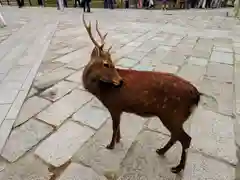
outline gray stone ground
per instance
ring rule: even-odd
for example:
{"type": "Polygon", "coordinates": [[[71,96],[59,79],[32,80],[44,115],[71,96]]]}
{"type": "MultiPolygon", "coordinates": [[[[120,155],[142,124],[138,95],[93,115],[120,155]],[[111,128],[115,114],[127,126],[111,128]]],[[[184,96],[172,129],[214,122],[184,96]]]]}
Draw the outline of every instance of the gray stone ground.
{"type": "Polygon", "coordinates": [[[235,170],[240,153],[236,154],[236,147],[240,147],[240,124],[240,81],[236,80],[240,73],[240,22],[224,15],[232,9],[173,11],[168,12],[137,10],[112,10],[94,9],[93,13],[86,15],[87,20],[99,20],[101,31],[108,32],[107,45],[113,45],[113,57],[118,67],[142,70],[164,71],[174,73],[188,79],[202,91],[217,98],[218,106],[205,98],[194,114],[185,125],[185,129],[193,138],[188,154],[186,167],[183,173],[176,175],[170,172],[170,167],[176,165],[179,161],[181,148],[178,142],[164,157],[159,157],[155,152],[156,148],[163,146],[169,138],[169,133],[157,118],[143,118],[130,114],[123,114],[121,127],[123,136],[121,142],[114,150],[110,151],[105,148],[111,137],[111,121],[109,114],[99,101],[83,89],[81,79],[82,69],[89,59],[89,53],[93,47],[81,22],[81,9],[66,9],[61,13],[52,8],[27,8],[1,7],[2,12],[9,27],[0,30],[0,150],[1,154],[0,165],[0,180],[7,180],[98,180],[106,180],[105,174],[109,179],[130,180],[206,180],[232,180],[236,177],[235,170]],[[234,133],[234,126],[237,133],[234,133]]]}

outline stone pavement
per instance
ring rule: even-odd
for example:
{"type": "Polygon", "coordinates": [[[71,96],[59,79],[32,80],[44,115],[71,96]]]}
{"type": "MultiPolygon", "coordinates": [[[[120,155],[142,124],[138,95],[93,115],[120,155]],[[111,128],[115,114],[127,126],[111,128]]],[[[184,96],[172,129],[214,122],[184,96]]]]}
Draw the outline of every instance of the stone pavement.
{"type": "Polygon", "coordinates": [[[67,9],[61,13],[52,8],[19,8],[2,7],[3,14],[9,25],[8,29],[0,30],[0,73],[1,77],[0,102],[0,147],[1,151],[0,168],[0,179],[7,180],[74,180],[106,180],[106,178],[124,180],[156,180],[160,179],[169,180],[203,180],[207,179],[216,180],[234,180],[237,163],[235,139],[234,125],[238,124],[240,115],[240,82],[235,79],[240,73],[240,22],[224,15],[230,9],[214,10],[188,10],[164,12],[160,11],[130,10],[112,10],[94,9],[92,13],[85,16],[94,23],[99,20],[101,32],[108,32],[107,45],[113,45],[113,57],[118,67],[142,70],[165,71],[177,74],[189,80],[202,91],[217,98],[218,106],[209,100],[204,99],[194,114],[185,125],[185,129],[193,138],[188,154],[186,167],[182,174],[176,175],[170,172],[170,167],[179,163],[181,149],[179,142],[163,157],[159,157],[155,152],[156,148],[163,146],[169,138],[169,133],[156,118],[143,118],[130,114],[123,114],[121,126],[123,138],[114,150],[110,151],[105,148],[110,140],[112,131],[110,115],[98,100],[84,90],[82,86],[81,77],[83,68],[89,60],[89,53],[93,47],[81,22],[81,9],[67,9]]]}

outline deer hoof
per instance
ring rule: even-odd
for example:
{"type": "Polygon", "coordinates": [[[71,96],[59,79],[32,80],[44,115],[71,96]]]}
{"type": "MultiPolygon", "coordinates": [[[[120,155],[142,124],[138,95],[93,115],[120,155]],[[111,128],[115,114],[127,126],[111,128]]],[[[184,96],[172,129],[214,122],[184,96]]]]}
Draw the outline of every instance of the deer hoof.
{"type": "Polygon", "coordinates": [[[165,151],[162,147],[161,149],[157,149],[156,152],[158,155],[164,155],[165,153],[165,151]]]}
{"type": "Polygon", "coordinates": [[[171,167],[171,172],[174,173],[180,173],[183,169],[184,168],[180,165],[177,166],[172,168],[171,167]]]}
{"type": "Polygon", "coordinates": [[[114,146],[110,144],[105,147],[110,150],[115,148],[114,147],[114,146]]]}

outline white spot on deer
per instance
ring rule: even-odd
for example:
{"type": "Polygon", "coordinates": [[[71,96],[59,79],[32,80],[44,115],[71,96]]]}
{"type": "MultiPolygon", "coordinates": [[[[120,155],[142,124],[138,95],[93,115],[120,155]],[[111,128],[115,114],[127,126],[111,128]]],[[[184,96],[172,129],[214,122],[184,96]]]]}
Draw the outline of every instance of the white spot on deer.
{"type": "Polygon", "coordinates": [[[168,99],[166,96],[164,99],[164,103],[166,103],[168,99]]]}

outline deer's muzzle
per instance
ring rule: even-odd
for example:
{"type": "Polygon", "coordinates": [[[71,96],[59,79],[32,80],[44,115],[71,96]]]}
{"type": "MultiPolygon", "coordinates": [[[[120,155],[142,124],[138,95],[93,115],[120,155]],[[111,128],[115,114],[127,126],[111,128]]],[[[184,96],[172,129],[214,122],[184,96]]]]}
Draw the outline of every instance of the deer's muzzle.
{"type": "Polygon", "coordinates": [[[118,79],[114,79],[113,82],[114,85],[117,86],[121,86],[123,82],[123,79],[119,77],[118,79]]]}

